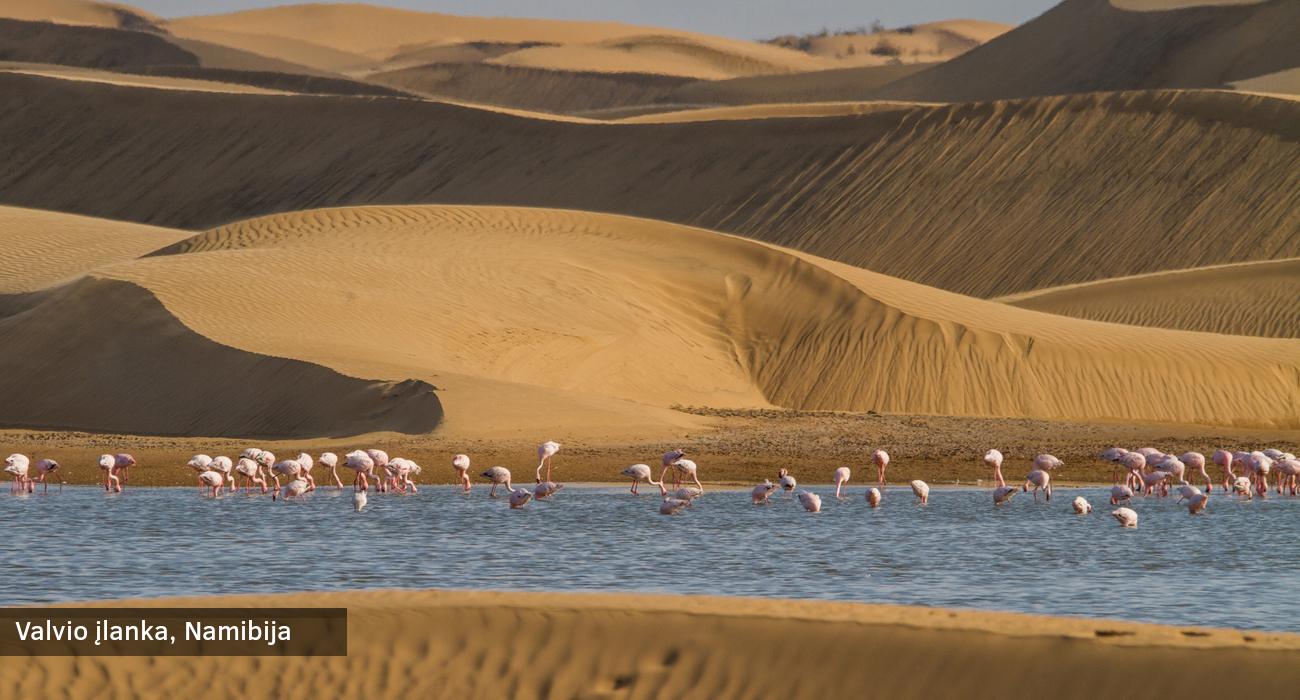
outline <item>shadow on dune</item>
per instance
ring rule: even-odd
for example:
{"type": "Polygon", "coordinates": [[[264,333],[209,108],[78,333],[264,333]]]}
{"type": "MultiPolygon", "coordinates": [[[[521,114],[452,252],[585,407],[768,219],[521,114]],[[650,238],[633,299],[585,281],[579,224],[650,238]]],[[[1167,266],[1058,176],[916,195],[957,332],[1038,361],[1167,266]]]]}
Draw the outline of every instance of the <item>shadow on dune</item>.
{"type": "MultiPolygon", "coordinates": [[[[185,327],[147,290],[130,283],[89,277],[59,288],[31,294],[0,296],[0,364],[8,369],[0,377],[0,426],[159,435],[198,435],[216,437],[277,438],[335,437],[383,430],[412,434],[432,431],[442,421],[443,409],[431,385],[421,381],[383,382],[352,378],[317,364],[247,352],[217,343],[185,327]]],[[[328,338],[311,338],[303,342],[328,342],[328,338]]]]}

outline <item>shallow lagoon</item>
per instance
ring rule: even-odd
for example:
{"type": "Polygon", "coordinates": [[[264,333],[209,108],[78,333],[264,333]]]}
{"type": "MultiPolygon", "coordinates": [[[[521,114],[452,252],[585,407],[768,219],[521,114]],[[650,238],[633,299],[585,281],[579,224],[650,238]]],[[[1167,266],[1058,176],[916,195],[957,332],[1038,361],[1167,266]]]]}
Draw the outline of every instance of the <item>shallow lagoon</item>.
{"type": "Polygon", "coordinates": [[[891,486],[879,510],[868,508],[859,485],[841,502],[822,486],[823,512],[811,515],[783,495],[764,508],[750,505],[747,492],[712,489],[682,516],[660,516],[653,486],[637,498],[624,487],[569,487],[550,502],[534,502],[516,512],[478,483],[469,497],[450,487],[424,487],[415,495],[372,495],[364,513],[353,512],[349,491],[321,490],[301,502],[277,503],[264,496],[201,497],[197,488],[138,488],[114,496],[90,487],[66,487],[61,494],[0,497],[0,524],[8,538],[0,556],[0,605],[116,598],[378,588],[483,588],[525,590],[626,591],[809,598],[972,608],[1300,632],[1300,616],[1293,613],[1286,593],[1300,586],[1300,498],[1241,501],[1215,493],[1207,513],[1192,517],[1172,499],[1136,499],[1140,528],[1126,531],[1110,518],[1106,488],[1058,489],[1050,505],[1021,493],[1007,506],[994,509],[988,490],[934,489],[929,506],[918,506],[907,486],[891,486]],[[1069,511],[1074,495],[1085,495],[1097,510],[1087,517],[1069,511]]]}

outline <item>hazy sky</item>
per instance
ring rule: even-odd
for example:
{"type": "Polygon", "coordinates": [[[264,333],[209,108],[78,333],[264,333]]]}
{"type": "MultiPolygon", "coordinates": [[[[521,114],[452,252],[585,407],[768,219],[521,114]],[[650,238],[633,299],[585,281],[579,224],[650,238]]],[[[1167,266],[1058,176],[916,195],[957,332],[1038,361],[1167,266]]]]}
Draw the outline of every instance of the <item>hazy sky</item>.
{"type": "MultiPolygon", "coordinates": [[[[976,18],[1018,24],[1039,14],[1055,4],[1058,0],[386,0],[374,4],[464,15],[609,20],[670,27],[745,38],[761,38],[780,34],[814,31],[824,26],[831,28],[865,25],[878,18],[890,27],[949,18],[976,18]]],[[[127,4],[167,17],[214,13],[292,3],[272,0],[126,0],[127,4]]]]}

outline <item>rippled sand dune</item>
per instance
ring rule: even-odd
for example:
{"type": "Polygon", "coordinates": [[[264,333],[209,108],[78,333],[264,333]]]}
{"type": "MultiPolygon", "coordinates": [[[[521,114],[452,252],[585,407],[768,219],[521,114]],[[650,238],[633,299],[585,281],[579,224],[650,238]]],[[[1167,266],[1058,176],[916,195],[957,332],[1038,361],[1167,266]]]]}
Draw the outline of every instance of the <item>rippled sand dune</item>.
{"type": "Polygon", "coordinates": [[[1066,698],[1199,696],[1284,697],[1293,689],[1294,674],[1287,670],[1300,645],[1296,635],[1169,627],[1111,621],[859,604],[673,596],[429,591],[371,591],[112,602],[108,605],[161,606],[348,607],[348,657],[150,658],[42,657],[0,666],[0,685],[23,695],[133,697],[143,688],[172,697],[225,696],[247,698],[386,697],[579,698],[854,697],[928,698],[947,696],[1001,698],[1013,687],[1017,695],[1066,698]]]}

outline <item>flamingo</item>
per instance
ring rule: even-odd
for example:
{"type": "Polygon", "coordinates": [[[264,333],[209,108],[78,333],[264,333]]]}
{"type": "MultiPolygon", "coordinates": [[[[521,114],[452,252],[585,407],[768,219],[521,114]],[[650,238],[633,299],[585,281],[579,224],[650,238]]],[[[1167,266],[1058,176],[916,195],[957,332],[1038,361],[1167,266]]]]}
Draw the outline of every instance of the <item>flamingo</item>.
{"type": "Polygon", "coordinates": [[[872,487],[867,490],[865,497],[870,507],[874,508],[878,507],[882,499],[881,491],[877,487],[872,487]]]}
{"type": "Polygon", "coordinates": [[[1218,465],[1223,469],[1224,475],[1222,484],[1225,491],[1231,490],[1231,486],[1236,477],[1232,469],[1233,456],[1232,453],[1222,449],[1216,449],[1211,458],[1214,464],[1218,465]]]}
{"type": "Polygon", "coordinates": [[[996,449],[991,449],[984,455],[983,460],[986,465],[993,469],[993,476],[996,487],[1005,487],[1006,483],[1001,472],[1001,468],[1004,458],[1002,453],[996,449]]]}
{"type": "Polygon", "coordinates": [[[539,464],[536,471],[536,482],[539,483],[543,481],[541,474],[544,466],[546,470],[546,476],[545,481],[551,481],[552,458],[560,451],[561,444],[553,441],[548,441],[538,445],[537,451],[539,460],[539,464]]]}
{"type": "MultiPolygon", "coordinates": [[[[682,481],[679,476],[683,475],[688,476],[692,479],[702,495],[703,488],[701,483],[698,478],[698,468],[695,462],[684,458],[677,460],[670,465],[674,471],[674,486],[679,486],[682,481]]],[[[661,474],[660,482],[663,482],[663,475],[661,474]]]]}
{"type": "MultiPolygon", "coordinates": [[[[673,449],[666,452],[662,455],[662,469],[659,482],[662,482],[669,469],[674,467],[676,463],[686,457],[686,453],[680,449],[673,449]]],[[[678,472],[675,468],[673,474],[674,478],[673,487],[680,486],[680,476],[678,472]]]]}
{"type": "Polygon", "coordinates": [[[689,506],[690,500],[674,498],[664,495],[659,506],[659,513],[663,515],[676,515],[689,506]]]}
{"type": "Polygon", "coordinates": [[[1128,471],[1125,480],[1124,485],[1134,489],[1143,489],[1142,471],[1146,466],[1147,462],[1145,457],[1140,452],[1129,452],[1120,457],[1120,462],[1128,471]]]}
{"type": "Polygon", "coordinates": [[[1300,461],[1292,457],[1278,460],[1274,465],[1278,472],[1278,482],[1279,493],[1284,488],[1289,488],[1290,495],[1295,496],[1297,493],[1297,483],[1300,476],[1300,461]]]}
{"type": "Polygon", "coordinates": [[[298,462],[301,468],[300,474],[302,478],[308,482],[308,491],[314,491],[316,486],[312,472],[314,465],[314,460],[308,453],[299,453],[293,460],[298,462]]]}
{"type": "Polygon", "coordinates": [[[783,468],[778,471],[778,483],[784,492],[788,497],[792,493],[797,486],[797,480],[791,475],[787,469],[783,468]]]}
{"type": "Polygon", "coordinates": [[[1189,484],[1183,484],[1176,487],[1176,489],[1180,495],[1177,502],[1181,502],[1185,500],[1189,500],[1202,493],[1200,489],[1189,484]]]}
{"type": "Polygon", "coordinates": [[[1121,503],[1130,503],[1134,495],[1134,491],[1130,486],[1117,484],[1111,488],[1111,492],[1110,501],[1111,505],[1117,505],[1121,503]]]}
{"type": "Polygon", "coordinates": [[[361,512],[365,508],[368,499],[367,492],[363,490],[358,490],[354,492],[352,501],[354,510],[357,512],[361,512]]]}
{"type": "Polygon", "coordinates": [[[1162,486],[1164,481],[1170,476],[1170,472],[1158,471],[1154,471],[1150,473],[1142,475],[1143,487],[1143,493],[1147,495],[1151,494],[1157,486],[1162,486]]]}
{"type": "MultiPolygon", "coordinates": [[[[299,477],[290,481],[278,490],[284,502],[291,500],[302,500],[309,489],[310,485],[307,479],[299,477]]],[[[273,501],[276,497],[273,493],[273,501]]]]}
{"type": "Polygon", "coordinates": [[[4,471],[13,476],[13,481],[11,485],[11,493],[25,492],[27,488],[28,473],[30,465],[30,460],[27,456],[16,453],[6,457],[4,471]]]}
{"type": "Polygon", "coordinates": [[[1138,521],[1138,515],[1136,511],[1126,507],[1120,507],[1110,513],[1123,528],[1136,528],[1138,521]]]}
{"type": "Polygon", "coordinates": [[[452,465],[457,472],[464,493],[469,493],[471,489],[471,481],[468,475],[468,471],[471,465],[470,458],[464,454],[458,454],[453,457],[452,465]]]}
{"type": "Polygon", "coordinates": [[[1038,454],[1034,460],[1034,465],[1036,469],[1049,472],[1052,470],[1061,468],[1065,465],[1060,459],[1050,454],[1038,454]]]}
{"type": "Polygon", "coordinates": [[[267,486],[266,481],[261,472],[260,465],[252,459],[245,457],[241,457],[235,467],[235,472],[244,478],[245,494],[252,485],[258,485],[263,493],[267,492],[267,486]]]}
{"type": "Polygon", "coordinates": [[[411,493],[418,493],[417,486],[411,477],[419,474],[422,470],[420,466],[412,460],[402,458],[393,460],[389,464],[397,463],[396,472],[398,490],[404,494],[409,487],[411,493]]]}
{"type": "Polygon", "coordinates": [[[104,486],[106,491],[121,492],[122,488],[118,476],[114,473],[116,462],[114,455],[108,454],[104,454],[99,457],[98,464],[104,472],[105,476],[104,486]]]}
{"type": "Polygon", "coordinates": [[[1035,501],[1037,501],[1039,491],[1042,490],[1046,493],[1046,499],[1049,503],[1052,493],[1050,472],[1042,469],[1034,469],[1026,475],[1022,490],[1026,492],[1030,491],[1031,485],[1033,490],[1035,501]]]}
{"type": "MultiPolygon", "coordinates": [[[[35,466],[39,477],[36,481],[43,483],[43,493],[48,493],[48,484],[47,477],[60,469],[59,463],[53,459],[45,458],[37,462],[35,466]]],[[[34,492],[34,484],[29,478],[28,487],[29,492],[34,492]]],[[[60,493],[64,482],[61,478],[59,486],[60,493]]]]}
{"type": "Polygon", "coordinates": [[[1128,454],[1128,450],[1120,447],[1111,447],[1104,451],[1099,456],[1100,459],[1116,464],[1116,468],[1112,473],[1112,479],[1114,483],[1119,483],[1119,479],[1123,472],[1122,459],[1124,455],[1128,454]]]}
{"type": "Polygon", "coordinates": [[[872,459],[877,468],[878,474],[877,484],[883,486],[886,482],[886,469],[890,460],[889,454],[884,449],[878,449],[872,452],[872,459]]]}
{"type": "Polygon", "coordinates": [[[1084,497],[1078,496],[1073,499],[1072,506],[1074,513],[1080,515],[1090,514],[1092,511],[1092,506],[1084,497]]]}
{"type": "Polygon", "coordinates": [[[806,511],[814,513],[821,511],[821,498],[816,493],[804,490],[797,493],[797,497],[800,502],[806,511]]]}
{"type": "Polygon", "coordinates": [[[345,455],[345,466],[353,470],[355,474],[353,486],[355,490],[369,490],[368,475],[372,473],[376,465],[374,458],[367,451],[355,450],[345,455]]]}
{"type": "Polygon", "coordinates": [[[219,493],[224,481],[224,477],[220,472],[212,470],[206,470],[198,472],[198,479],[205,489],[209,492],[210,496],[214,498],[218,497],[219,493]]]}
{"type": "Polygon", "coordinates": [[[993,492],[993,501],[995,506],[1000,506],[1011,501],[1012,498],[1017,491],[1016,487],[1003,485],[995,488],[993,492]]]}
{"type": "Polygon", "coordinates": [[[535,485],[534,498],[537,500],[545,500],[550,498],[563,488],[563,484],[559,484],[549,481],[544,481],[535,485]]]}
{"type": "Polygon", "coordinates": [[[524,488],[508,488],[509,492],[509,507],[512,509],[519,509],[524,507],[532,497],[533,494],[528,490],[524,488]]]}
{"type": "Polygon", "coordinates": [[[635,494],[639,494],[639,484],[642,482],[652,482],[652,472],[650,467],[645,464],[638,463],[630,466],[622,470],[621,475],[631,478],[632,482],[630,493],[635,494]]]}
{"type": "Polygon", "coordinates": [[[330,468],[332,477],[338,490],[342,490],[343,485],[337,471],[338,461],[338,457],[335,453],[329,452],[322,453],[319,459],[320,463],[330,468]]]}
{"type": "Polygon", "coordinates": [[[1212,492],[1212,480],[1206,469],[1206,459],[1204,455],[1198,452],[1192,451],[1183,453],[1178,460],[1190,468],[1204,480],[1206,492],[1212,492]]]}
{"type": "Polygon", "coordinates": [[[1203,512],[1208,504],[1209,496],[1203,493],[1198,491],[1187,499],[1187,505],[1189,514],[1194,515],[1203,512]]]}
{"type": "Polygon", "coordinates": [[[212,458],[205,454],[196,454],[187,462],[187,466],[196,472],[196,478],[200,487],[201,492],[210,490],[210,484],[203,478],[202,474],[210,470],[212,463],[212,458]]]}
{"type": "Polygon", "coordinates": [[[1252,452],[1250,455],[1250,463],[1253,468],[1255,476],[1255,485],[1257,493],[1262,497],[1266,495],[1268,488],[1268,477],[1271,471],[1273,460],[1262,452],[1252,452]]]}
{"type": "Polygon", "coordinates": [[[302,465],[295,460],[284,460],[274,464],[272,468],[272,477],[275,483],[275,486],[272,492],[272,501],[276,500],[277,496],[281,490],[280,476],[284,476],[288,479],[295,480],[301,479],[302,465]]]}
{"type": "Polygon", "coordinates": [[[496,490],[498,486],[504,484],[507,491],[512,491],[511,474],[507,468],[500,466],[493,466],[481,474],[482,477],[486,478],[492,482],[492,487],[489,493],[489,498],[496,498],[496,490]]]}
{"type": "Polygon", "coordinates": [[[232,494],[236,489],[232,473],[233,469],[233,464],[231,458],[226,456],[218,456],[212,458],[211,467],[214,471],[221,473],[226,484],[232,494]]]}
{"type": "Polygon", "coordinates": [[[914,494],[922,505],[927,504],[930,490],[930,486],[925,482],[919,479],[910,481],[910,486],[914,494]]]}
{"type": "Polygon", "coordinates": [[[377,449],[368,449],[364,451],[371,461],[371,466],[362,473],[359,474],[363,488],[368,488],[368,477],[373,476],[377,477],[375,482],[377,493],[381,490],[382,482],[374,472],[377,469],[382,469],[386,471],[389,463],[389,456],[385,451],[377,449]]]}
{"type": "Polygon", "coordinates": [[[836,486],[835,498],[840,499],[845,498],[841,493],[843,485],[849,481],[852,473],[848,467],[838,467],[833,474],[833,479],[836,486]]]}
{"type": "Polygon", "coordinates": [[[1232,490],[1234,494],[1245,496],[1246,500],[1252,499],[1251,486],[1251,482],[1249,478],[1244,476],[1239,476],[1234,479],[1232,486],[1232,490]]]}
{"type": "Polygon", "coordinates": [[[778,487],[769,480],[765,480],[764,482],[753,487],[751,491],[751,502],[755,505],[765,505],[769,503],[769,498],[775,490],[778,487]]]}
{"type": "Polygon", "coordinates": [[[120,484],[119,489],[129,482],[128,468],[135,466],[137,462],[133,456],[129,454],[122,453],[114,456],[114,472],[120,476],[120,484]]]}

